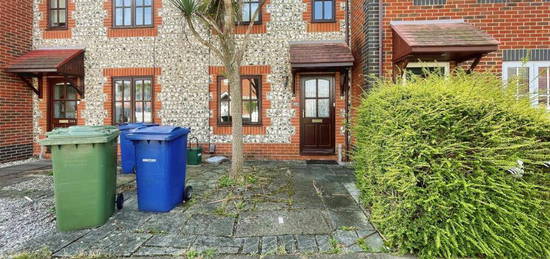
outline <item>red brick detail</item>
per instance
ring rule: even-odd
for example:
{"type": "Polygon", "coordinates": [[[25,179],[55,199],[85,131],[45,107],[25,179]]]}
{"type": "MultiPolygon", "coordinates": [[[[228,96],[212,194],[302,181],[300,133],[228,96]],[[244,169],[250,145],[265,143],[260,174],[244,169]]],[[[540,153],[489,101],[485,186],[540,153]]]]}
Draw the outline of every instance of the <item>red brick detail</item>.
{"type": "Polygon", "coordinates": [[[340,25],[345,19],[345,10],[340,6],[344,6],[347,0],[335,0],[335,21],[333,22],[318,23],[312,22],[312,0],[302,0],[306,5],[306,10],[303,14],[303,20],[307,23],[307,32],[335,32],[340,31],[340,25]]]}
{"type": "MultiPolygon", "coordinates": [[[[243,125],[243,135],[264,135],[266,132],[266,127],[270,125],[271,121],[269,117],[267,117],[267,109],[271,108],[271,103],[267,98],[267,94],[271,89],[271,84],[267,82],[267,77],[271,72],[271,66],[243,66],[240,70],[241,75],[260,75],[262,86],[261,91],[262,109],[261,113],[262,119],[262,125],[243,125]]],[[[218,97],[217,99],[218,91],[217,80],[219,76],[223,75],[225,68],[221,66],[211,66],[209,69],[209,73],[211,77],[211,81],[209,88],[212,98],[210,99],[209,106],[213,115],[209,120],[209,125],[213,127],[214,134],[221,135],[230,135],[232,126],[226,125],[218,125],[217,121],[218,115],[218,97]]]]}
{"type": "Polygon", "coordinates": [[[148,76],[153,77],[153,122],[158,123],[162,122],[158,114],[161,108],[161,103],[158,97],[161,91],[161,86],[158,81],[158,78],[161,74],[161,68],[108,68],[103,70],[103,74],[107,79],[104,84],[103,91],[106,97],[104,104],[104,108],[108,115],[104,119],[104,125],[112,125],[113,123],[112,115],[113,111],[113,94],[112,81],[113,77],[148,76]]]}
{"type": "MultiPolygon", "coordinates": [[[[351,89],[350,94],[352,107],[359,107],[361,96],[363,92],[363,86],[366,79],[364,77],[364,67],[366,64],[363,58],[363,48],[366,43],[366,37],[364,25],[367,18],[364,9],[364,0],[351,0],[350,11],[351,12],[350,16],[354,18],[350,20],[350,32],[351,48],[354,59],[354,66],[352,70],[351,81],[351,89]]],[[[356,109],[350,109],[352,125],[356,113],[356,109]]]]}
{"type": "Polygon", "coordinates": [[[476,69],[478,71],[490,71],[501,74],[502,50],[507,49],[525,49],[548,48],[550,44],[550,32],[549,28],[550,14],[550,2],[542,0],[518,1],[511,1],[507,3],[479,3],[475,0],[448,0],[446,5],[428,6],[415,6],[411,0],[385,0],[384,5],[384,40],[383,44],[384,58],[384,75],[390,78],[392,71],[392,34],[390,26],[390,21],[410,20],[462,19],[466,22],[473,24],[475,27],[488,33],[500,42],[499,50],[484,57],[476,69]]]}
{"type": "Polygon", "coordinates": [[[162,23],[162,17],[160,17],[158,10],[162,9],[162,0],[153,0],[153,27],[145,28],[113,28],[113,0],[104,0],[104,9],[107,14],[104,20],[104,24],[107,29],[107,37],[137,37],[158,36],[158,28],[162,23]]]}
{"type": "MultiPolygon", "coordinates": [[[[267,31],[267,24],[271,19],[271,14],[266,11],[266,7],[269,3],[270,5],[270,0],[266,0],[262,8],[261,12],[262,12],[261,16],[262,22],[261,24],[253,25],[253,26],[250,33],[253,34],[259,34],[266,33],[267,31]]],[[[237,25],[235,29],[235,33],[238,34],[245,34],[248,29],[249,25],[237,25]]]]}
{"type": "Polygon", "coordinates": [[[48,0],[42,0],[39,5],[38,8],[42,16],[41,20],[39,22],[39,27],[42,32],[42,37],[45,39],[57,39],[72,38],[72,28],[74,28],[75,24],[73,17],[73,13],[75,10],[75,5],[74,0],[67,0],[67,29],[48,29],[48,0]]]}
{"type": "Polygon", "coordinates": [[[33,13],[32,1],[24,0],[11,0],[9,1],[0,1],[0,111],[0,163],[27,158],[31,155],[32,151],[25,151],[20,148],[24,146],[31,147],[33,140],[33,118],[32,97],[34,93],[14,74],[4,72],[5,65],[30,50],[32,45],[32,25],[33,13]]]}
{"type": "MultiPolygon", "coordinates": [[[[294,143],[290,144],[283,144],[247,143],[244,146],[244,153],[247,160],[267,160],[265,159],[273,160],[336,160],[338,155],[326,155],[310,156],[300,155],[299,150],[299,144],[294,143]]],[[[231,155],[231,144],[216,144],[216,155],[224,155],[230,157],[231,155]]],[[[204,150],[208,150],[208,145],[201,145],[204,150]]]]}

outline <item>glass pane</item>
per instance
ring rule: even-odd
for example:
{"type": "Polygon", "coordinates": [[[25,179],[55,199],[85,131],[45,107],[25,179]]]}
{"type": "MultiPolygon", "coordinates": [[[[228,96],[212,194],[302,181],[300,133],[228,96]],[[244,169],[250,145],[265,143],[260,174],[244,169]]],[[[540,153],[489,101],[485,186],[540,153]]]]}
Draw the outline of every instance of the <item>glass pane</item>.
{"type": "Polygon", "coordinates": [[[59,8],[66,8],[66,1],[68,0],[59,0],[59,8]]]}
{"type": "Polygon", "coordinates": [[[230,102],[228,101],[221,101],[220,104],[220,121],[223,122],[229,122],[230,120],[230,102]]]}
{"type": "Polygon", "coordinates": [[[143,80],[138,80],[136,81],[135,82],[135,100],[138,101],[142,100],[143,94],[143,80]]]}
{"type": "MultiPolygon", "coordinates": [[[[259,6],[259,4],[257,3],[253,3],[251,4],[250,13],[250,18],[251,20],[257,10],[259,6]]],[[[255,21],[259,21],[259,17],[260,15],[258,12],[258,14],[254,20],[255,21]]]]}
{"type": "Polygon", "coordinates": [[[518,95],[524,95],[529,93],[529,68],[527,67],[521,67],[516,71],[518,71],[517,75],[518,85],[518,95]]]}
{"type": "Polygon", "coordinates": [[[152,122],[152,103],[150,102],[144,102],[144,122],[152,122]]]}
{"type": "Polygon", "coordinates": [[[537,82],[538,90],[538,101],[539,105],[544,106],[548,108],[550,108],[550,67],[539,67],[538,72],[538,78],[537,82]]]}
{"type": "Polygon", "coordinates": [[[115,25],[118,26],[122,26],[123,24],[123,17],[124,19],[123,12],[123,8],[116,8],[115,15],[115,25]]]}
{"type": "Polygon", "coordinates": [[[316,105],[316,100],[314,99],[308,99],[306,100],[305,101],[305,116],[307,117],[314,118],[317,116],[316,105]]]}
{"type": "Polygon", "coordinates": [[[220,100],[225,101],[229,101],[230,99],[230,95],[228,81],[227,79],[224,79],[220,81],[220,100]]]}
{"type": "Polygon", "coordinates": [[[115,7],[119,7],[123,5],[123,0],[116,0],[115,7]]]}
{"type": "Polygon", "coordinates": [[[314,1],[314,18],[315,20],[319,20],[323,19],[322,14],[323,16],[323,2],[321,1],[314,1]]]}
{"type": "Polygon", "coordinates": [[[133,0],[124,0],[124,6],[127,7],[131,7],[132,1],[133,0]]]}
{"type": "Polygon", "coordinates": [[[250,3],[243,3],[242,16],[242,21],[245,22],[249,22],[251,18],[250,15],[250,3]]]}
{"type": "Polygon", "coordinates": [[[242,99],[244,100],[248,100],[250,99],[252,84],[253,86],[251,79],[243,79],[241,84],[242,86],[242,99]]]}
{"type": "Polygon", "coordinates": [[[143,122],[143,103],[141,102],[136,102],[135,105],[135,122],[143,122]]]}
{"type": "Polygon", "coordinates": [[[121,81],[115,81],[115,100],[122,100],[123,86],[123,82],[121,81]]]}
{"type": "Polygon", "coordinates": [[[329,99],[319,99],[318,102],[318,117],[322,118],[326,118],[330,117],[329,114],[330,106],[329,99]]]}
{"type": "Polygon", "coordinates": [[[57,8],[58,4],[57,1],[59,0],[50,0],[50,7],[53,8],[57,8]]]}
{"type": "Polygon", "coordinates": [[[152,0],[145,0],[144,3],[146,6],[151,6],[152,4],[152,0]]]}
{"type": "Polygon", "coordinates": [[[57,10],[51,10],[50,13],[50,26],[54,27],[57,26],[58,26],[58,21],[57,10]]]}
{"type": "Polygon", "coordinates": [[[331,1],[324,1],[324,17],[322,18],[329,20],[333,19],[333,2],[331,1]]]}
{"type": "Polygon", "coordinates": [[[152,9],[151,7],[147,7],[146,9],[145,7],[144,21],[144,25],[152,25],[152,9]]]}
{"type": "Polygon", "coordinates": [[[59,10],[59,26],[64,26],[66,22],[66,10],[59,10]]]}
{"type": "Polygon", "coordinates": [[[143,6],[143,0],[136,0],[136,6],[143,6]]]}
{"type": "Polygon", "coordinates": [[[131,19],[132,21],[132,15],[131,8],[124,8],[124,25],[126,25],[127,26],[132,24],[131,19]]]}
{"type": "Polygon", "coordinates": [[[56,84],[54,87],[54,98],[55,100],[64,99],[64,85],[62,84],[56,84]]]}
{"type": "Polygon", "coordinates": [[[254,103],[249,101],[243,101],[243,107],[242,114],[243,122],[250,122],[251,115],[251,111],[255,108],[253,107],[254,103]]]}
{"type": "Polygon", "coordinates": [[[121,123],[123,121],[122,114],[122,103],[120,102],[115,102],[115,117],[114,119],[115,123],[121,123]]]}
{"type": "Polygon", "coordinates": [[[63,109],[63,101],[55,101],[54,104],[54,117],[57,118],[64,118],[62,117],[63,109]]]}
{"type": "Polygon", "coordinates": [[[145,100],[150,101],[152,98],[152,87],[151,80],[144,80],[144,90],[145,100]]]}
{"type": "Polygon", "coordinates": [[[131,100],[131,82],[129,81],[123,81],[124,87],[124,93],[123,98],[124,96],[124,100],[129,101],[131,100]]]}
{"type": "Polygon", "coordinates": [[[141,25],[145,24],[143,22],[143,8],[141,7],[137,8],[136,9],[136,25],[141,25]]]}
{"type": "Polygon", "coordinates": [[[330,95],[330,81],[325,79],[318,79],[318,97],[329,97],[330,95]]]}
{"type": "Polygon", "coordinates": [[[254,102],[250,102],[250,119],[252,123],[258,123],[259,121],[259,106],[257,101],[252,101],[254,102]]]}
{"type": "Polygon", "coordinates": [[[124,102],[124,110],[122,120],[121,122],[130,122],[131,120],[131,103],[129,102],[124,102]]]}
{"type": "Polygon", "coordinates": [[[67,97],[65,98],[72,100],[78,99],[77,98],[77,93],[75,89],[71,86],[68,86],[66,87],[67,91],[67,97]]]}
{"type": "Polygon", "coordinates": [[[305,97],[316,97],[316,81],[315,79],[305,80],[305,97]]]}
{"type": "Polygon", "coordinates": [[[65,103],[65,118],[76,118],[76,101],[68,101],[66,102],[65,103]]]}

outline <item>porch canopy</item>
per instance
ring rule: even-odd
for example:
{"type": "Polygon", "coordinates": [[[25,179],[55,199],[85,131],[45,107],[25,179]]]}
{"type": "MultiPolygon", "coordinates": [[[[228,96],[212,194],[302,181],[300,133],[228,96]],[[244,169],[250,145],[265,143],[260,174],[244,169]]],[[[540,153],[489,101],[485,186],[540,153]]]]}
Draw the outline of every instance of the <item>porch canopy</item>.
{"type": "MultiPolygon", "coordinates": [[[[347,71],[353,66],[354,58],[349,47],[345,42],[339,41],[311,41],[309,42],[291,42],[289,52],[293,78],[297,72],[316,72],[337,71],[342,73],[341,81],[342,85],[342,93],[346,90],[348,75],[347,71]]],[[[293,82],[293,92],[295,92],[295,85],[293,82]]]]}
{"type": "Polygon", "coordinates": [[[84,79],[84,49],[41,49],[31,51],[24,55],[17,58],[7,65],[5,71],[16,74],[41,98],[43,93],[42,78],[45,76],[63,76],[77,91],[84,98],[84,89],[83,85],[84,79]],[[33,83],[33,78],[38,78],[38,90],[33,83]]]}
{"type": "Polygon", "coordinates": [[[433,21],[397,21],[391,23],[393,42],[393,61],[394,67],[403,71],[409,61],[452,61],[459,63],[469,60],[474,60],[469,70],[470,73],[479,62],[483,56],[498,49],[499,42],[490,35],[472,25],[461,20],[437,20],[433,21]]]}

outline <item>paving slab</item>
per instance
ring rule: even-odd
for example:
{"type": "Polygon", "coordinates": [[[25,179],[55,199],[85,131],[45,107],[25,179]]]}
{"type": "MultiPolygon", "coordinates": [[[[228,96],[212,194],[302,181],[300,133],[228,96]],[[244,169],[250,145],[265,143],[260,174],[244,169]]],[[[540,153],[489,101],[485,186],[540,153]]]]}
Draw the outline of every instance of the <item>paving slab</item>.
{"type": "Polygon", "coordinates": [[[246,237],[244,238],[243,239],[243,248],[241,252],[241,253],[246,254],[250,254],[252,255],[259,254],[260,244],[260,237],[246,237]]]}
{"type": "Polygon", "coordinates": [[[358,237],[355,231],[351,231],[337,230],[334,234],[334,238],[340,243],[347,247],[352,245],[353,244],[357,241],[358,237]]]}
{"type": "Polygon", "coordinates": [[[261,238],[261,253],[262,255],[275,254],[277,250],[277,237],[275,236],[265,236],[261,238]]]}
{"type": "Polygon", "coordinates": [[[319,252],[324,253],[325,253],[331,250],[332,248],[332,246],[330,242],[331,236],[329,235],[316,235],[315,238],[317,242],[318,246],[319,252]]]}
{"type": "Polygon", "coordinates": [[[216,236],[198,236],[190,249],[200,252],[203,252],[207,250],[212,250],[219,254],[237,254],[239,251],[243,243],[243,239],[241,238],[220,237],[216,236]]]}
{"type": "Polygon", "coordinates": [[[311,209],[304,209],[302,210],[270,211],[255,211],[242,213],[239,218],[237,225],[235,236],[241,237],[248,236],[264,236],[273,235],[296,234],[327,234],[331,232],[331,229],[328,223],[328,214],[325,210],[311,209]]]}
{"type": "Polygon", "coordinates": [[[195,241],[197,236],[195,235],[190,235],[183,233],[176,234],[163,234],[153,235],[145,244],[146,246],[169,247],[179,248],[186,249],[190,247],[195,241]]]}
{"type": "Polygon", "coordinates": [[[235,218],[215,215],[201,214],[195,214],[185,223],[182,229],[182,233],[191,234],[211,235],[218,236],[228,236],[232,235],[233,231],[233,227],[235,223],[235,218]]]}
{"type": "Polygon", "coordinates": [[[302,254],[306,254],[317,253],[319,250],[317,246],[316,239],[314,235],[298,235],[296,236],[298,251],[302,254]]]}
{"type": "Polygon", "coordinates": [[[325,205],[328,209],[335,210],[343,211],[346,210],[361,210],[361,208],[350,195],[346,193],[347,194],[333,194],[322,197],[325,204],[325,205]]]}
{"type": "Polygon", "coordinates": [[[368,219],[364,213],[360,210],[342,211],[344,210],[329,210],[329,213],[331,221],[331,225],[334,230],[338,229],[342,227],[352,227],[356,229],[361,230],[374,231],[374,227],[369,223],[368,219]]]}
{"type": "Polygon", "coordinates": [[[153,247],[141,246],[133,255],[133,257],[138,256],[150,257],[165,256],[179,256],[184,255],[186,251],[185,249],[170,247],[153,247]]]}
{"type": "Polygon", "coordinates": [[[114,232],[97,242],[87,251],[97,255],[122,256],[129,256],[135,252],[139,247],[149,239],[153,235],[141,233],[117,232],[114,232]]]}
{"type": "Polygon", "coordinates": [[[296,253],[297,249],[297,246],[296,241],[293,235],[284,235],[280,236],[277,236],[278,246],[280,248],[284,248],[286,254],[292,254],[296,253]]]}
{"type": "Polygon", "coordinates": [[[365,240],[366,243],[369,248],[369,252],[380,252],[384,251],[384,242],[383,240],[378,233],[375,233],[375,234],[368,236],[365,240]]]}

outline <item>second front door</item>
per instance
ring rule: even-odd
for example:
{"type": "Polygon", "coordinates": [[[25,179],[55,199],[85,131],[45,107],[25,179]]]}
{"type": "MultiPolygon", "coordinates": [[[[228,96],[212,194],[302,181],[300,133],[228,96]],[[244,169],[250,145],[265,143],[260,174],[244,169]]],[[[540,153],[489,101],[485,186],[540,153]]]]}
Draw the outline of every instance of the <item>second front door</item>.
{"type": "Polygon", "coordinates": [[[334,138],[335,134],[334,127],[334,77],[330,76],[312,76],[310,77],[303,77],[301,83],[301,105],[302,109],[301,124],[301,132],[300,136],[301,142],[301,153],[306,154],[334,154],[334,138]]]}

